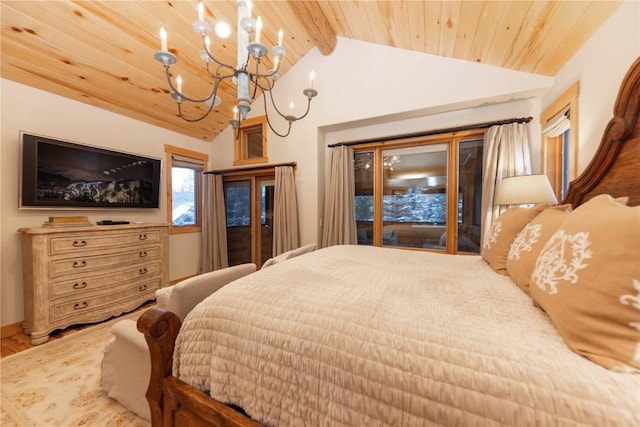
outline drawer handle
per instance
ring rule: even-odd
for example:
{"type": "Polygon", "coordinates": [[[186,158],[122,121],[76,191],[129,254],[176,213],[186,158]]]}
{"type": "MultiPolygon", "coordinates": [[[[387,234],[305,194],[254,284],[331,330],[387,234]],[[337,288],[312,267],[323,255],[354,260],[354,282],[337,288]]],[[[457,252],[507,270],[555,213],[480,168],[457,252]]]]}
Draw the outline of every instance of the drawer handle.
{"type": "Polygon", "coordinates": [[[88,307],[88,303],[86,301],[82,301],[84,302],[74,304],[74,310],[80,310],[84,309],[88,307]]]}
{"type": "Polygon", "coordinates": [[[88,286],[86,282],[81,282],[83,283],[74,283],[73,288],[77,290],[86,288],[88,286]]]}
{"type": "Polygon", "coordinates": [[[146,268],[141,268],[139,271],[140,275],[143,275],[147,273],[148,271],[148,269],[146,268]]]}
{"type": "Polygon", "coordinates": [[[140,234],[139,236],[139,240],[145,240],[147,239],[147,235],[145,234],[140,234]]]}
{"type": "Polygon", "coordinates": [[[147,285],[142,285],[140,286],[139,287],[139,291],[141,292],[146,290],[147,289],[147,285]]]}
{"type": "Polygon", "coordinates": [[[73,266],[73,268],[82,268],[86,266],[87,264],[87,262],[83,260],[84,261],[74,261],[73,266]]]}
{"type": "Polygon", "coordinates": [[[147,252],[145,251],[140,251],[139,253],[139,257],[143,258],[147,256],[147,252]]]}
{"type": "Polygon", "coordinates": [[[87,246],[87,242],[84,240],[80,240],[82,241],[74,241],[72,244],[73,247],[83,247],[87,246]]]}

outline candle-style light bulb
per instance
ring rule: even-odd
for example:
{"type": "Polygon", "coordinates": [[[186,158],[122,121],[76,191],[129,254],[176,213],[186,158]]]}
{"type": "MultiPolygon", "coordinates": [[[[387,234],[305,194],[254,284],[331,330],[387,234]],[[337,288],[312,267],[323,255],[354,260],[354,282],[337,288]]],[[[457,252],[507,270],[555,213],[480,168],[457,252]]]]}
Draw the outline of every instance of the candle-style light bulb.
{"type": "Polygon", "coordinates": [[[294,105],[293,101],[291,101],[289,107],[290,111],[289,112],[292,117],[293,114],[294,105]]]}
{"type": "Polygon", "coordinates": [[[177,83],[177,91],[178,93],[182,93],[182,87],[183,81],[181,76],[179,74],[176,79],[177,83]]]}
{"type": "Polygon", "coordinates": [[[313,89],[314,82],[315,78],[315,72],[312,70],[310,73],[310,88],[313,89]]]}
{"type": "Polygon", "coordinates": [[[283,40],[283,29],[280,29],[278,33],[278,46],[282,46],[283,40]]]}
{"type": "Polygon", "coordinates": [[[161,27],[160,31],[161,45],[161,51],[167,52],[167,33],[164,27],[161,27]]]}
{"type": "Polygon", "coordinates": [[[200,58],[206,62],[208,65],[210,61],[210,53],[209,55],[210,50],[210,46],[211,42],[209,36],[205,36],[204,41],[205,46],[205,50],[200,52],[200,58]]]}
{"type": "Polygon", "coordinates": [[[204,6],[201,0],[198,4],[198,21],[204,21],[204,6]]]}
{"type": "Polygon", "coordinates": [[[278,69],[279,59],[278,55],[277,57],[276,55],[274,58],[274,65],[273,69],[276,70],[278,69]]]}
{"type": "Polygon", "coordinates": [[[256,32],[255,41],[256,43],[260,43],[261,34],[262,28],[262,19],[260,15],[257,19],[256,24],[256,32]]]}
{"type": "Polygon", "coordinates": [[[236,122],[239,118],[239,111],[237,106],[234,106],[233,109],[233,120],[236,120],[236,122]]]}

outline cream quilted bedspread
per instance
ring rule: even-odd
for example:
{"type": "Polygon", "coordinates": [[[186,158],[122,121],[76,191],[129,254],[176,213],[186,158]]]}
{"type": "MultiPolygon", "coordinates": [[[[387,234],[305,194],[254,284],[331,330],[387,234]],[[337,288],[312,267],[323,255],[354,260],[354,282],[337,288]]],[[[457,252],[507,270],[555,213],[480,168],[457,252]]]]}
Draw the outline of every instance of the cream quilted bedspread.
{"type": "Polygon", "coordinates": [[[497,275],[478,256],[457,256],[360,246],[335,246],[292,259],[241,279],[214,294],[190,312],[179,334],[174,357],[174,375],[211,394],[216,400],[241,406],[253,419],[272,426],[306,426],[445,425],[476,426],[505,425],[530,426],[569,425],[620,426],[640,426],[640,375],[610,372],[570,351],[556,332],[553,324],[508,277],[497,275]]]}

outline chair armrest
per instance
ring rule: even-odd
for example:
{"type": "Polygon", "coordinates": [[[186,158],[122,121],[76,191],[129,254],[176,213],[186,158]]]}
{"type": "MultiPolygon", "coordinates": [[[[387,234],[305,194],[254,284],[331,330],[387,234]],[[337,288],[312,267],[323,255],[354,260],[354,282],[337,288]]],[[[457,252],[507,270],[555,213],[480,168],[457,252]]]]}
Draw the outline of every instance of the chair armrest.
{"type": "Polygon", "coordinates": [[[137,328],[136,321],[129,319],[124,319],[115,323],[110,329],[110,333],[118,340],[122,343],[126,342],[128,344],[133,346],[137,349],[145,352],[149,350],[143,334],[138,331],[137,328]]]}
{"type": "Polygon", "coordinates": [[[221,269],[211,272],[201,274],[184,280],[171,287],[171,292],[164,308],[166,310],[175,313],[183,321],[186,316],[196,305],[221,288],[229,283],[246,275],[256,271],[256,264],[249,263],[221,269]]]}
{"type": "Polygon", "coordinates": [[[161,308],[166,309],[169,300],[173,287],[174,286],[168,286],[159,289],[155,291],[156,302],[156,306],[161,308]]]}

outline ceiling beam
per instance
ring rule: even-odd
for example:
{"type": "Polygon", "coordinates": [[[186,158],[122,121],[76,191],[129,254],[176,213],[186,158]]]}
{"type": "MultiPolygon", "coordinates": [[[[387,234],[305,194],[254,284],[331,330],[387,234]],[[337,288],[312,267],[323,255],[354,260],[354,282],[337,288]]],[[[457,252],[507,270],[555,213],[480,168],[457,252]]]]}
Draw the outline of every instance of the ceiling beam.
{"type": "Polygon", "coordinates": [[[305,27],[321,53],[326,56],[331,54],[335,48],[337,42],[336,35],[324,13],[316,0],[310,0],[304,1],[294,0],[287,2],[296,17],[305,27]]]}

